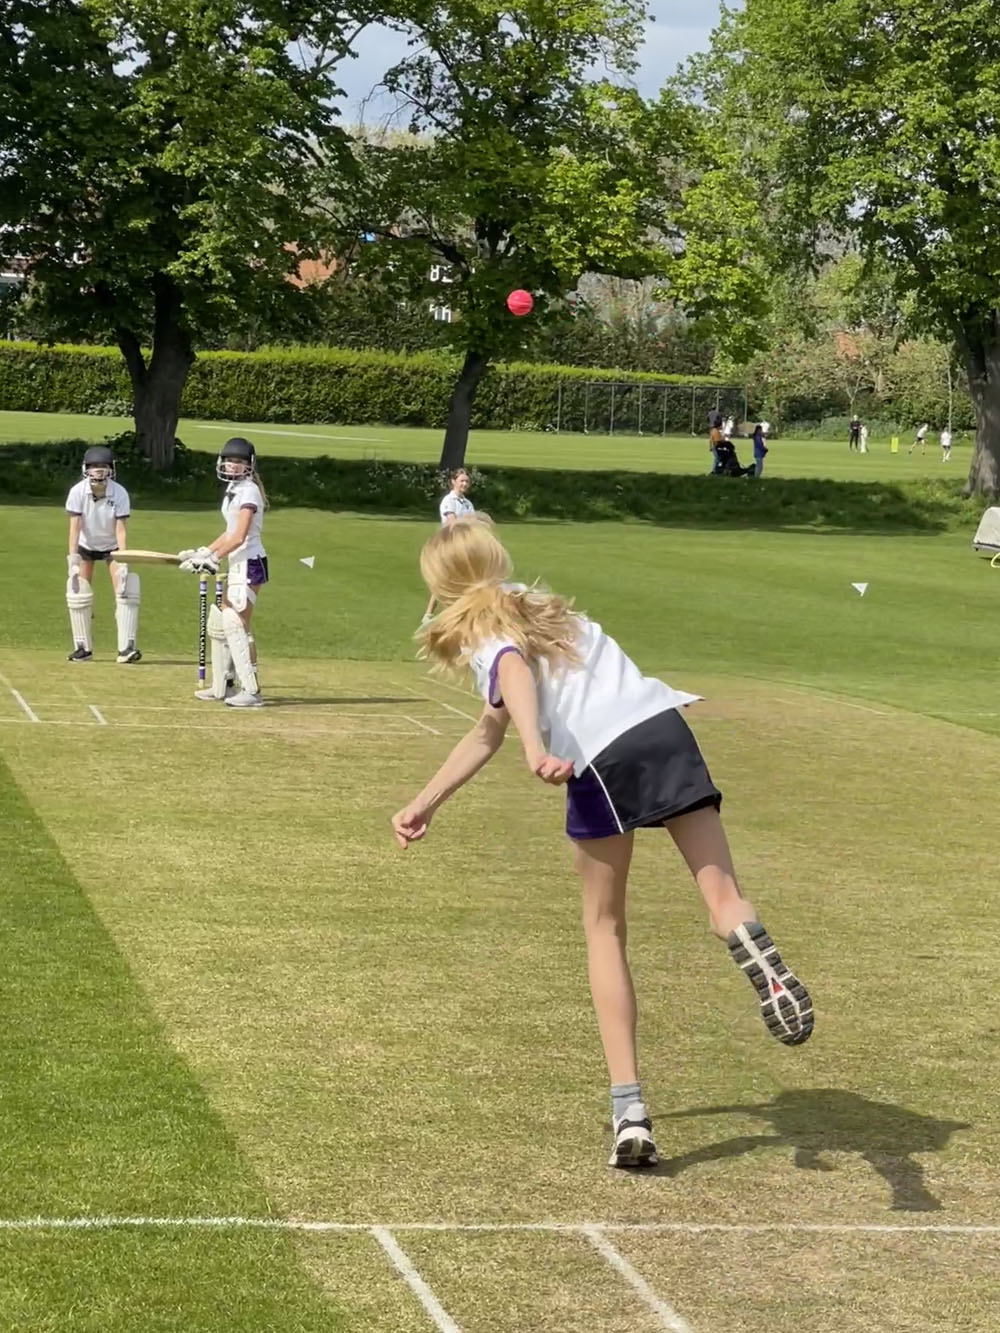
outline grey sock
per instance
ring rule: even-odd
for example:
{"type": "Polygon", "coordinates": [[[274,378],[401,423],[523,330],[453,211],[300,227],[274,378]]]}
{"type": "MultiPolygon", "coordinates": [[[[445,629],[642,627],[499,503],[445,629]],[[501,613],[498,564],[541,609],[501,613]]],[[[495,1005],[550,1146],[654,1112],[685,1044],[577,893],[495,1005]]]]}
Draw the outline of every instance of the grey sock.
{"type": "Polygon", "coordinates": [[[642,1102],[640,1087],[639,1083],[620,1085],[611,1085],[611,1091],[612,1107],[613,1115],[616,1120],[621,1118],[632,1104],[642,1102]]]}

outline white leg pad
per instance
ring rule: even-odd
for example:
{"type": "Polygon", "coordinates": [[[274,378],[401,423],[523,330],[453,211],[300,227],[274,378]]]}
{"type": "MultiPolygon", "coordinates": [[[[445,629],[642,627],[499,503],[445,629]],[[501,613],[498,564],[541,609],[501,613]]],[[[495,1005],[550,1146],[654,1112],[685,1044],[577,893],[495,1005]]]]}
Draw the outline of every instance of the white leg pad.
{"type": "Polygon", "coordinates": [[[119,577],[116,601],[116,620],[118,632],[118,650],[120,656],[136,649],[140,599],[140,580],[138,575],[126,572],[124,577],[119,577]]]}
{"type": "Polygon", "coordinates": [[[92,635],[93,591],[90,582],[76,574],[68,579],[67,584],[66,597],[75,647],[81,647],[88,652],[92,652],[92,635]]]}
{"type": "Polygon", "coordinates": [[[216,698],[225,699],[227,682],[232,668],[232,659],[227,641],[222,612],[214,603],[208,612],[207,629],[211,650],[212,676],[211,688],[216,698]]]}
{"type": "Polygon", "coordinates": [[[258,683],[255,669],[251,659],[250,642],[249,636],[238,613],[233,608],[226,606],[221,613],[224,631],[235,669],[242,689],[248,693],[254,694],[258,693],[258,683]]]}

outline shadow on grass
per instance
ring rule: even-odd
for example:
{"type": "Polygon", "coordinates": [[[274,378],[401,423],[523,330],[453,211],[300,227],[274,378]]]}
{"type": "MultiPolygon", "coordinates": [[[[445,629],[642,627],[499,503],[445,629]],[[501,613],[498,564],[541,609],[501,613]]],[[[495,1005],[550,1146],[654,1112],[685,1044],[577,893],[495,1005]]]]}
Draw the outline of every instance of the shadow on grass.
{"type": "MultiPolygon", "coordinates": [[[[759,479],[633,471],[573,471],[565,469],[489,466],[477,468],[476,505],[499,521],[596,522],[642,522],[660,526],[709,529],[934,534],[973,525],[976,508],[961,499],[961,480],[945,478],[895,482],[766,477],[759,479]]],[[[266,456],[260,462],[270,499],[275,508],[299,508],[435,520],[438,499],[446,487],[435,465],[349,458],[266,456]]],[[[219,492],[212,455],[180,450],[171,471],[153,473],[133,446],[116,446],[119,478],[140,507],[201,507],[217,500],[219,492]]],[[[86,441],[0,445],[1,503],[63,502],[68,485],[77,477],[86,441]]]]}
{"type": "Polygon", "coordinates": [[[677,1157],[662,1160],[655,1172],[672,1177],[701,1164],[741,1157],[760,1148],[791,1148],[798,1169],[828,1173],[837,1169],[823,1154],[844,1152],[860,1155],[890,1187],[892,1210],[920,1212],[938,1211],[943,1206],[925,1185],[923,1170],[913,1154],[942,1152],[954,1132],[972,1127],[968,1123],[928,1116],[837,1089],[812,1089],[781,1092],[771,1103],[694,1108],[657,1117],[659,1122],[705,1116],[742,1115],[765,1121],[771,1133],[737,1135],[701,1147],[677,1157]]]}

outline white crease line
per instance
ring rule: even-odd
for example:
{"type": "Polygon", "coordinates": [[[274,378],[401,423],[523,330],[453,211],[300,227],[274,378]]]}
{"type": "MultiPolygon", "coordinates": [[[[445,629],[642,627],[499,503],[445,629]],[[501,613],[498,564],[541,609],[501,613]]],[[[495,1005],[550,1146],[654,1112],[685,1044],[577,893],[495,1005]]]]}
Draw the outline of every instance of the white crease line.
{"type": "Polygon", "coordinates": [[[35,723],[40,723],[41,719],[37,716],[21,694],[15,689],[11,688],[10,692],[21,708],[27,716],[30,722],[35,723]]]}
{"type": "Polygon", "coordinates": [[[893,716],[889,711],[881,710],[849,701],[837,695],[800,682],[776,680],[769,683],[801,690],[812,697],[829,702],[840,704],[847,707],[885,717],[893,716]]]}
{"type": "Polygon", "coordinates": [[[107,726],[108,724],[106,719],[95,705],[92,704],[87,706],[95,718],[98,724],[107,726]]]}
{"type": "MultiPolygon", "coordinates": [[[[332,442],[345,441],[369,443],[391,443],[388,437],[361,437],[350,435],[335,435],[308,433],[295,431],[286,431],[253,427],[253,433],[257,434],[293,438],[305,438],[332,442]]],[[[192,421],[192,425],[199,429],[205,429],[232,432],[233,426],[224,426],[192,421]]]]}
{"type": "Polygon", "coordinates": [[[458,693],[470,699],[474,697],[470,690],[456,686],[449,682],[429,674],[426,677],[428,683],[433,684],[441,688],[449,689],[453,692],[458,693]]]}
{"type": "Polygon", "coordinates": [[[769,1223],[724,1223],[681,1221],[673,1222],[625,1223],[612,1221],[570,1222],[466,1223],[432,1221],[369,1223],[233,1215],[219,1216],[160,1217],[143,1215],[98,1215],[71,1217],[50,1217],[0,1218],[0,1231],[37,1230],[100,1230],[128,1228],[252,1229],[330,1233],[372,1232],[377,1226],[394,1232],[461,1233],[527,1233],[586,1234],[591,1230],[600,1233],[641,1234],[723,1234],[734,1235],[779,1234],[810,1234],[973,1235],[1000,1236],[1000,1224],[962,1224],[811,1223],[807,1222],[769,1223]]]}
{"type": "Polygon", "coordinates": [[[443,708],[471,722],[477,722],[478,718],[439,699],[428,699],[427,695],[422,695],[408,686],[392,681],[388,682],[390,688],[404,690],[415,698],[433,703],[437,707],[443,708]]]}
{"type": "Polygon", "coordinates": [[[371,1235],[379,1242],[397,1271],[414,1293],[440,1333],[461,1333],[460,1327],[448,1314],[440,1304],[434,1294],[395,1239],[389,1230],[380,1226],[371,1227],[371,1235]]]}
{"type": "Polygon", "coordinates": [[[438,730],[428,725],[411,715],[402,714],[401,716],[423,730],[437,736],[443,734],[438,730]]]}
{"type": "MultiPolygon", "coordinates": [[[[23,697],[12,685],[9,679],[0,672],[0,684],[6,687],[28,718],[31,723],[39,723],[40,719],[34,712],[23,697]]],[[[4,721],[11,721],[15,719],[0,719],[4,721]]]]}
{"type": "MultiPolygon", "coordinates": [[[[398,739],[412,738],[414,734],[410,727],[401,727],[394,729],[371,729],[360,727],[341,729],[333,727],[302,727],[287,725],[281,728],[274,727],[232,732],[235,737],[262,740],[278,740],[299,736],[326,736],[363,741],[370,739],[398,739]]],[[[231,731],[226,723],[210,724],[197,724],[157,722],[119,722],[114,725],[115,730],[174,730],[190,732],[209,732],[222,737],[231,731]]],[[[93,723],[60,719],[42,719],[33,716],[30,720],[45,726],[92,729],[93,723]]],[[[0,725],[28,725],[20,717],[0,718],[0,725]]]]}
{"type": "Polygon", "coordinates": [[[658,1319],[662,1327],[674,1333],[694,1333],[691,1325],[676,1311],[658,1296],[645,1280],[610,1243],[597,1226],[586,1226],[580,1229],[600,1255],[620,1274],[658,1319]]]}

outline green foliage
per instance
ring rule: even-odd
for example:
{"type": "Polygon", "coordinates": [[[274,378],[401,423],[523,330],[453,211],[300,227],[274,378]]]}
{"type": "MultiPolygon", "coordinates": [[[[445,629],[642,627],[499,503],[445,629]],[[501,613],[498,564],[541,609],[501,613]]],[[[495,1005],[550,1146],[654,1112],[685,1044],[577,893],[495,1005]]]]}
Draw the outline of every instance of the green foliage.
{"type": "Polygon", "coordinates": [[[441,297],[429,279],[431,264],[443,265],[451,279],[446,299],[458,316],[446,329],[450,344],[466,358],[456,388],[443,459],[462,461],[469,426],[468,411],[484,366],[491,360],[527,355],[537,329],[560,315],[560,302],[588,271],[637,278],[666,271],[672,195],[661,171],[664,143],[678,149],[685,112],[652,108],[613,75],[633,69],[645,14],[641,0],[583,0],[571,6],[531,0],[511,10],[480,0],[455,0],[420,10],[408,27],[415,51],[386,74],[384,83],[408,116],[408,135],[362,137],[357,143],[347,185],[339,166],[330,174],[331,238],[339,251],[365,234],[376,239],[356,247],[354,263],[396,285],[399,295],[418,301],[441,297]],[[512,317],[504,302],[513,288],[528,289],[537,298],[531,321],[512,317]],[[612,71],[612,78],[595,82],[594,67],[612,71]]]}
{"type": "Polygon", "coordinates": [[[798,270],[814,266],[818,240],[825,234],[854,237],[861,253],[891,269],[898,300],[912,299],[911,320],[946,340],[958,340],[980,426],[969,486],[993,493],[1000,487],[1000,222],[996,199],[1000,176],[1000,130],[994,108],[1000,77],[1000,9],[990,0],[958,0],[943,6],[912,0],[894,4],[873,4],[868,0],[759,0],[725,16],[712,56],[700,68],[700,95],[713,114],[712,122],[774,220],[770,253],[798,270]]]}
{"type": "MultiPolygon", "coordinates": [[[[765,478],[759,480],[617,471],[588,472],[537,468],[483,467],[476,472],[476,506],[498,520],[541,518],[571,521],[637,520],[681,526],[751,526],[876,531],[936,531],[968,527],[968,516],[956,482],[929,480],[896,484],[765,478]]],[[[435,465],[366,460],[267,457],[264,479],[273,506],[429,515],[448,482],[435,465]]],[[[216,503],[218,492],[214,456],[180,449],[173,469],[154,473],[126,436],[114,441],[121,479],[138,503],[216,503]]],[[[68,477],[75,476],[86,442],[77,440],[45,445],[0,445],[0,469],[9,495],[57,501],[64,496],[68,477]]]]}
{"type": "MultiPolygon", "coordinates": [[[[336,349],[274,349],[253,353],[204,353],[194,365],[183,394],[184,414],[203,419],[286,422],[372,423],[437,426],[445,421],[458,363],[446,354],[403,355],[336,349]]],[[[50,348],[0,343],[0,402],[6,410],[94,412],[129,393],[122,362],[112,349],[68,346],[50,348]]],[[[610,370],[512,363],[489,369],[472,413],[476,428],[544,430],[554,424],[560,405],[566,421],[584,420],[587,382],[617,382],[621,374],[610,370]]],[[[637,403],[639,384],[653,391],[695,383],[702,385],[696,407],[699,423],[715,393],[713,378],[635,374],[619,396],[620,422],[625,426],[637,403]]],[[[668,426],[687,431],[691,420],[691,394],[671,396],[668,426]]]]}
{"type": "Polygon", "coordinates": [[[209,333],[263,316],[273,325],[300,297],[288,279],[310,247],[308,166],[322,150],[326,161],[343,149],[344,136],[336,124],[334,70],[365,10],[354,5],[350,19],[328,5],[266,0],[10,0],[0,11],[0,258],[23,257],[29,274],[32,323],[54,337],[106,335],[116,342],[127,362],[139,428],[148,452],[168,457],[179,396],[198,341],[209,333]]]}

